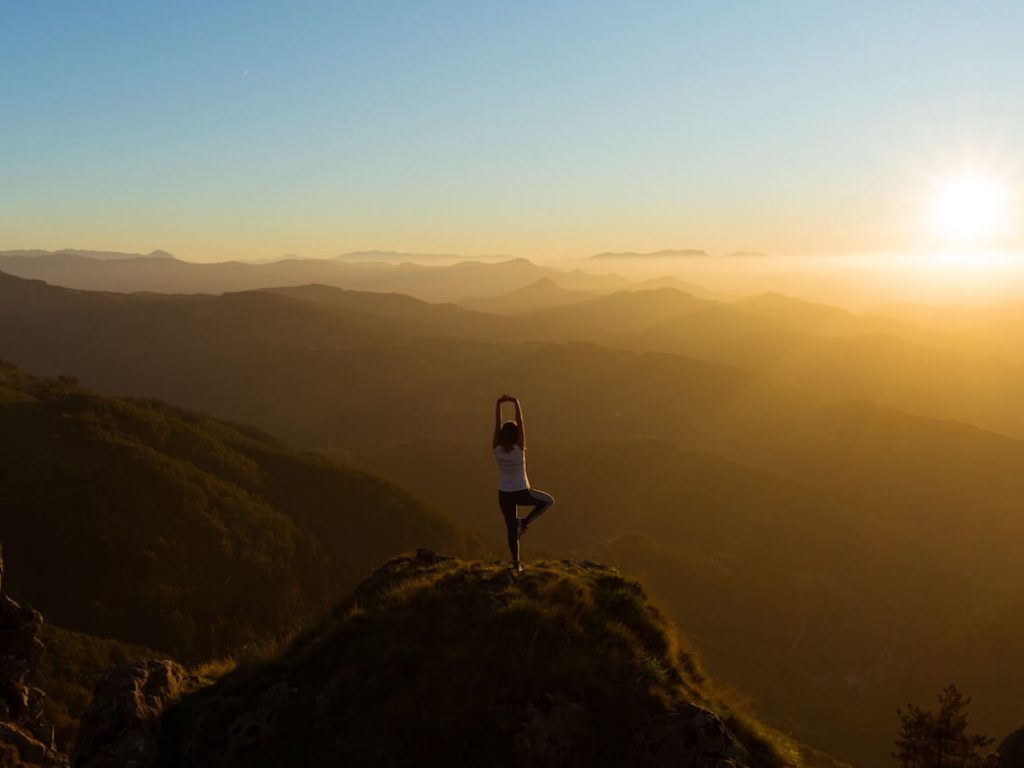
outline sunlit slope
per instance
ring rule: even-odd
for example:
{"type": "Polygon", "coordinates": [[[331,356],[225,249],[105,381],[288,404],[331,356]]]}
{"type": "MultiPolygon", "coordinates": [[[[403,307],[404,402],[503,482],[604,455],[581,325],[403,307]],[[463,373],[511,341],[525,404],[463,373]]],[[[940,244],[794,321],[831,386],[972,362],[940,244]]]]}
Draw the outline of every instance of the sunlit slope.
{"type": "Polygon", "coordinates": [[[967,305],[890,304],[878,307],[878,312],[914,325],[932,337],[937,337],[963,351],[990,355],[1024,363],[1024,302],[1018,300],[998,303],[967,305]]]}
{"type": "Polygon", "coordinates": [[[751,445],[765,446],[768,450],[748,450],[748,459],[799,478],[810,487],[824,489],[864,508],[899,508],[900,516],[878,515],[888,526],[963,525],[969,521],[984,522],[979,531],[997,541],[1004,531],[1024,526],[1024,519],[1018,513],[1020,498],[1024,497],[1024,442],[958,422],[923,418],[862,401],[836,404],[778,422],[766,432],[751,432],[751,445]]]}
{"type": "MultiPolygon", "coordinates": [[[[1024,406],[1016,394],[1024,389],[1024,366],[1011,357],[1004,361],[991,355],[1024,340],[1024,331],[1015,334],[1010,324],[1002,323],[999,346],[966,343],[970,337],[922,328],[892,318],[858,315],[839,308],[770,293],[730,302],[702,299],[670,287],[648,290],[622,291],[553,308],[521,312],[514,318],[499,318],[483,314],[465,315],[460,324],[450,308],[420,313],[419,333],[501,341],[588,342],[632,351],[672,353],[756,371],[778,383],[801,389],[804,402],[811,406],[852,398],[864,398],[926,416],[958,419],[1010,434],[1024,435],[1024,406]]],[[[324,306],[343,306],[350,301],[340,289],[298,290],[291,294],[324,306]]],[[[362,304],[359,309],[382,317],[394,314],[384,296],[362,304]]]]}
{"type": "Polygon", "coordinates": [[[393,559],[362,584],[331,618],[299,640],[280,659],[234,673],[188,697],[164,716],[163,765],[183,765],[208,761],[215,765],[286,764],[319,765],[609,765],[722,764],[754,766],[836,765],[736,712],[724,699],[640,585],[604,565],[563,561],[539,562],[517,578],[500,565],[421,554],[393,559]]]}
{"type": "MultiPolygon", "coordinates": [[[[893,319],[855,315],[841,309],[771,294],[731,303],[706,301],[668,289],[619,293],[524,317],[518,327],[520,337],[553,340],[575,338],[629,349],[676,353],[758,371],[782,383],[802,388],[811,404],[851,398],[865,398],[923,415],[969,421],[991,430],[1024,436],[1024,406],[1017,394],[1024,388],[1024,364],[991,357],[992,346],[981,347],[976,354],[952,335],[932,333],[893,319]]],[[[1024,332],[1013,337],[1024,342],[1024,332]]]]}
{"type": "Polygon", "coordinates": [[[299,454],[259,432],[155,402],[104,398],[65,380],[36,379],[7,366],[0,371],[0,460],[5,480],[0,486],[0,533],[9,574],[4,587],[41,610],[50,621],[69,628],[144,644],[188,658],[232,651],[244,643],[286,634],[352,586],[372,564],[417,542],[472,552],[476,545],[448,519],[391,484],[311,454],[299,454]]]}

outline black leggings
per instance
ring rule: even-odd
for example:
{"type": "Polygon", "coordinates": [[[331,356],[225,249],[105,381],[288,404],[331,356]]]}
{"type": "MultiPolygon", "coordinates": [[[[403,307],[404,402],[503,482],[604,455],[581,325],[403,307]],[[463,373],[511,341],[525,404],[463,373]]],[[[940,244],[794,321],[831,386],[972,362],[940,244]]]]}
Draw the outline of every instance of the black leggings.
{"type": "Polygon", "coordinates": [[[532,510],[523,521],[524,529],[549,508],[554,502],[553,497],[545,492],[530,488],[517,491],[498,491],[498,498],[499,506],[506,522],[509,550],[514,563],[519,563],[518,513],[517,506],[533,506],[532,510]]]}

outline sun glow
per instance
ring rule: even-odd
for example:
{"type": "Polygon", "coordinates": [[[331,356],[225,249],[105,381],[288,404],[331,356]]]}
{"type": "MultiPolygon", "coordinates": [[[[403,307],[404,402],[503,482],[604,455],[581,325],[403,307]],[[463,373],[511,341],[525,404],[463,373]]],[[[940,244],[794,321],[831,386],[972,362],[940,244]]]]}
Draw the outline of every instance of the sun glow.
{"type": "Polygon", "coordinates": [[[928,227],[930,234],[942,240],[945,244],[957,246],[982,245],[991,243],[1008,230],[1009,192],[1006,184],[994,177],[978,173],[971,173],[948,178],[938,184],[928,212],[928,227]]]}

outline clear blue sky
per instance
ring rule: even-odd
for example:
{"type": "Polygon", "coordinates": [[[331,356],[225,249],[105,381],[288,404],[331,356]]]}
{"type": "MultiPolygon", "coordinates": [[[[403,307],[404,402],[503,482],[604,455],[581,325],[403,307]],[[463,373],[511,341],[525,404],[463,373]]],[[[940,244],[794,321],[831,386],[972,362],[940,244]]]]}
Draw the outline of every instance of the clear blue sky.
{"type": "Polygon", "coordinates": [[[194,260],[302,253],[319,257],[364,248],[551,256],[679,247],[807,252],[907,247],[929,178],[965,164],[979,164],[1015,180],[1023,161],[1024,4],[1017,2],[500,2],[196,2],[0,0],[0,178],[0,247],[165,249],[194,260]]]}

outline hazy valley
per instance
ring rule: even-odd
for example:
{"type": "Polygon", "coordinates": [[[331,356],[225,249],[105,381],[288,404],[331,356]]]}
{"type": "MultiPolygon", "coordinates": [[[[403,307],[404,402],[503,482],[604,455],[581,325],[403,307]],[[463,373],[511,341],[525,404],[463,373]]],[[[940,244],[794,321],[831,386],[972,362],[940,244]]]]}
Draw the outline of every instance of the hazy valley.
{"type": "MultiPolygon", "coordinates": [[[[1000,736],[1013,730],[1022,702],[1014,658],[1023,634],[1024,582],[1016,572],[1024,475],[1024,412],[1019,402],[1021,364],[992,344],[970,351],[980,320],[905,309],[864,314],[778,295],[728,297],[673,279],[651,283],[538,267],[522,260],[434,267],[342,265],[329,285],[302,284],[336,265],[305,264],[275,287],[279,265],[210,265],[233,292],[184,295],[188,281],[168,282],[152,268],[191,271],[165,258],[114,260],[42,255],[7,258],[53,284],[0,274],[0,357],[32,374],[70,377],[107,396],[155,398],[212,415],[199,416],[148,400],[106,400],[67,380],[43,381],[9,369],[0,393],[9,445],[4,507],[22,511],[1,529],[11,590],[60,627],[155,648],[190,662],[282,640],[324,611],[391,555],[421,547],[464,556],[498,557],[503,543],[485,434],[495,392],[514,391],[527,403],[531,425],[530,478],[556,495],[556,506],[524,542],[539,556],[605,561],[642,580],[700,652],[711,673],[752,698],[765,721],[852,765],[881,764],[893,739],[893,710],[954,680],[974,696],[973,725],[1000,736]],[[276,440],[216,419],[247,423],[339,462],[294,453],[276,440]]],[[[1005,348],[1022,335],[1013,312],[992,310],[1005,348]]]]}

